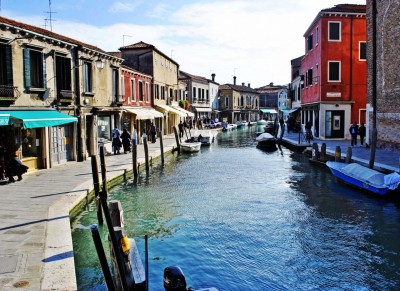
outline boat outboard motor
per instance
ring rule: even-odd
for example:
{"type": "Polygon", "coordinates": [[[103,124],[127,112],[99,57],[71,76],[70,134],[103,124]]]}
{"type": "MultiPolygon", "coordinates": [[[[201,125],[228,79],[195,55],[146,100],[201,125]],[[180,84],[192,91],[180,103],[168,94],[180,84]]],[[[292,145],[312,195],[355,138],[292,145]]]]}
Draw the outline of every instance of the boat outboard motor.
{"type": "Polygon", "coordinates": [[[187,291],[186,286],[187,286],[185,278],[183,273],[179,266],[169,266],[164,269],[164,286],[165,290],[170,291],[187,291]]]}

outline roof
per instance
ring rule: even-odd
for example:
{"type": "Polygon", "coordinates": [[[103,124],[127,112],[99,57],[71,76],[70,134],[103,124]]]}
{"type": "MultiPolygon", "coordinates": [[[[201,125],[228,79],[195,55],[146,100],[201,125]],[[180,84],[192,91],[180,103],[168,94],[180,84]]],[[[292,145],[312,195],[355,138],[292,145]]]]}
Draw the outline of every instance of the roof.
{"type": "Polygon", "coordinates": [[[123,69],[127,70],[132,72],[143,76],[148,78],[152,79],[152,76],[145,73],[139,71],[127,65],[126,65],[123,63],[120,67],[123,69]]]}
{"type": "Polygon", "coordinates": [[[103,54],[107,54],[105,51],[97,47],[80,41],[60,34],[50,31],[46,29],[27,24],[6,18],[0,16],[0,25],[9,26],[15,27],[26,31],[29,33],[33,33],[62,41],[77,46],[81,46],[88,49],[99,52],[103,54]]]}
{"type": "Polygon", "coordinates": [[[193,81],[200,83],[208,84],[208,79],[204,77],[200,76],[193,75],[180,70],[179,73],[179,80],[186,80],[191,79],[193,81]]]}
{"type": "Polygon", "coordinates": [[[351,15],[361,15],[365,16],[366,14],[366,5],[350,4],[338,4],[333,7],[324,9],[320,11],[316,17],[306,31],[303,36],[306,37],[310,31],[318,21],[321,18],[327,16],[331,16],[332,14],[336,16],[343,16],[345,17],[351,15]]]}
{"type": "Polygon", "coordinates": [[[240,92],[246,92],[258,94],[258,92],[254,89],[250,87],[246,86],[230,84],[224,84],[218,87],[220,88],[218,89],[223,90],[232,90],[240,92]]]}
{"type": "Polygon", "coordinates": [[[169,60],[173,62],[178,66],[179,66],[179,64],[171,58],[166,55],[161,51],[157,49],[154,45],[148,44],[142,41],[133,44],[125,46],[119,48],[120,51],[127,50],[127,51],[132,50],[141,50],[145,49],[149,50],[153,50],[157,52],[164,57],[169,60]]]}
{"type": "Polygon", "coordinates": [[[261,94],[264,93],[277,93],[281,90],[284,89],[288,89],[286,85],[273,85],[273,83],[269,83],[271,84],[267,85],[257,88],[256,91],[261,94]]]}

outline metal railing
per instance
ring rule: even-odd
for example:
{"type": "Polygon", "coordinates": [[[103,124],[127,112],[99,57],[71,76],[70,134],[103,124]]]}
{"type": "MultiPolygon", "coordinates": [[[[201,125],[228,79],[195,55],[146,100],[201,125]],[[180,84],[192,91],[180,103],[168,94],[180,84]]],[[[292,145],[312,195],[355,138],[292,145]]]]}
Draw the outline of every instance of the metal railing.
{"type": "Polygon", "coordinates": [[[4,85],[0,85],[0,100],[13,100],[17,99],[20,95],[20,93],[17,87],[15,86],[4,85]]]}

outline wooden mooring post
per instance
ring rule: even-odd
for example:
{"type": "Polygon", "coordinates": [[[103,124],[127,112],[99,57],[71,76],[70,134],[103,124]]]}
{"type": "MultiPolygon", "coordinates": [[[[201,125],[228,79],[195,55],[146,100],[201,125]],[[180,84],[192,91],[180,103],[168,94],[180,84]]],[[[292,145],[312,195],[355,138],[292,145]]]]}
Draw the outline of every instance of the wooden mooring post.
{"type": "Polygon", "coordinates": [[[340,146],[336,146],[335,155],[335,162],[340,162],[341,160],[341,150],[340,146]]]}
{"type": "Polygon", "coordinates": [[[161,159],[161,163],[164,164],[164,154],[163,139],[162,132],[160,131],[158,131],[158,136],[160,141],[160,145],[161,159]]]}
{"type": "Polygon", "coordinates": [[[347,164],[351,163],[352,157],[352,147],[348,147],[347,149],[346,156],[346,162],[347,164]]]}
{"type": "Polygon", "coordinates": [[[102,183],[102,190],[106,192],[106,195],[108,190],[107,184],[106,169],[105,153],[104,146],[101,146],[100,149],[100,159],[101,165],[102,183]]]}
{"type": "Polygon", "coordinates": [[[99,178],[98,167],[98,163],[97,156],[92,156],[91,159],[92,174],[95,196],[95,200],[97,216],[99,225],[103,225],[103,220],[102,209],[100,200],[99,196],[100,188],[99,178]]]}
{"type": "Polygon", "coordinates": [[[180,145],[178,133],[176,128],[175,126],[173,127],[176,141],[177,147],[178,154],[180,154],[180,145]]]}
{"type": "Polygon", "coordinates": [[[149,171],[149,164],[148,149],[147,138],[145,137],[143,137],[143,141],[145,157],[145,165],[146,173],[150,172],[149,171]]]}
{"type": "Polygon", "coordinates": [[[318,145],[317,143],[313,143],[312,146],[312,160],[316,161],[317,159],[318,161],[319,155],[319,150],[318,145]]]}
{"type": "Polygon", "coordinates": [[[137,159],[137,141],[136,139],[132,139],[132,157],[133,175],[135,179],[138,175],[138,169],[137,164],[138,166],[137,159]]]}
{"type": "Polygon", "coordinates": [[[321,161],[324,162],[326,161],[326,143],[322,143],[321,147],[320,158],[321,161]]]}

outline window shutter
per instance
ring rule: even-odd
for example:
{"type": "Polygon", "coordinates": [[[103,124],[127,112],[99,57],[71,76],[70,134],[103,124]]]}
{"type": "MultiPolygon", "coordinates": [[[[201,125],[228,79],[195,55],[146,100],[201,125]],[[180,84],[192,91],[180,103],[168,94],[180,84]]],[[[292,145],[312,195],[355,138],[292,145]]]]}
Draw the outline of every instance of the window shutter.
{"type": "Polygon", "coordinates": [[[23,51],[24,67],[24,79],[26,89],[31,87],[31,83],[30,66],[30,50],[25,48],[23,51]]]}
{"type": "Polygon", "coordinates": [[[13,85],[12,66],[12,65],[11,46],[7,45],[5,47],[5,54],[6,76],[6,85],[11,86],[13,85]]]}
{"type": "Polygon", "coordinates": [[[44,54],[43,53],[41,54],[43,66],[43,80],[42,85],[43,83],[43,88],[45,88],[46,90],[47,86],[46,81],[47,76],[46,71],[46,62],[44,54]]]}

